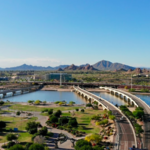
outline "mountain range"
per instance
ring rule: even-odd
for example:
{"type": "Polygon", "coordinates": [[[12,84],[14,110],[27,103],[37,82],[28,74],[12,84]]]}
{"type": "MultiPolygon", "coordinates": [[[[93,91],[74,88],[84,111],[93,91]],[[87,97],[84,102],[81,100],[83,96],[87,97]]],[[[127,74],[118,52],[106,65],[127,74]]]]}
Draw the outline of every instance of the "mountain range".
{"type": "Polygon", "coordinates": [[[60,68],[64,70],[110,70],[110,71],[123,69],[126,70],[130,70],[128,69],[134,70],[137,68],[123,64],[119,63],[113,63],[109,61],[103,60],[101,61],[100,61],[92,65],[88,64],[88,63],[83,65],[77,66],[73,64],[71,65],[62,65],[54,67],[48,66],[49,67],[35,66],[24,64],[20,66],[7,68],[0,68],[0,70],[58,70],[60,68]]]}

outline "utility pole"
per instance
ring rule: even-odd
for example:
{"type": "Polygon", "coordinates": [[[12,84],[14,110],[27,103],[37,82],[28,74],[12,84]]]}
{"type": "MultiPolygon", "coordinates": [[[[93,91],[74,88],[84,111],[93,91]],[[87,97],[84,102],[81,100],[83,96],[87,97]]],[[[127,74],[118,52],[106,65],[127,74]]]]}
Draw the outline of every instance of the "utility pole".
{"type": "Polygon", "coordinates": [[[131,90],[132,88],[132,73],[131,75],[131,90]]]}
{"type": "Polygon", "coordinates": [[[62,86],[62,74],[60,72],[60,86],[62,86]]]}

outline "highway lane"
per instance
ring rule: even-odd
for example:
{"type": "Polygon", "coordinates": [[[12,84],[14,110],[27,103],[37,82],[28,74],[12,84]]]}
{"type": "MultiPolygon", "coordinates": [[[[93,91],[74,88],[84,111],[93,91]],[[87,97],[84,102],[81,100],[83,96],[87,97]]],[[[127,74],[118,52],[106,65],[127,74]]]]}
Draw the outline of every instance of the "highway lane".
{"type": "MultiPolygon", "coordinates": [[[[120,119],[122,115],[116,108],[116,107],[112,105],[108,102],[103,100],[101,100],[101,104],[102,103],[106,106],[108,106],[109,110],[113,111],[112,112],[116,117],[117,122],[120,130],[119,129],[119,133],[120,141],[119,150],[126,150],[133,146],[134,145],[135,145],[134,137],[132,129],[128,121],[125,119],[122,121],[120,121],[120,119]]],[[[87,91],[80,88],[76,87],[77,88],[83,92],[84,92],[89,95],[99,100],[100,98],[99,96],[99,99],[96,95],[94,96],[91,92],[91,94],[87,91]]]]}
{"type": "Polygon", "coordinates": [[[136,96],[130,93],[126,92],[122,90],[115,89],[115,90],[123,93],[124,94],[125,94],[133,99],[140,107],[144,108],[145,115],[144,120],[144,131],[143,144],[143,148],[148,148],[146,149],[150,150],[150,109],[148,105],[143,102],[143,100],[142,100],[136,96]]]}

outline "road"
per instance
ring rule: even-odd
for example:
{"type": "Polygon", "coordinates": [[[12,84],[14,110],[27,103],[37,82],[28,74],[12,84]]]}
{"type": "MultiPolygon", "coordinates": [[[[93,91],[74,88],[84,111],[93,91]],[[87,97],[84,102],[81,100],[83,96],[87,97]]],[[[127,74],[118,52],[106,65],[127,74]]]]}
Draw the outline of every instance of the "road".
{"type": "MultiPolygon", "coordinates": [[[[101,104],[102,103],[106,106],[108,106],[109,110],[113,111],[112,112],[116,117],[117,122],[119,129],[120,130],[116,132],[119,132],[119,138],[120,136],[119,140],[120,138],[119,150],[127,150],[134,145],[135,145],[134,135],[131,127],[128,121],[125,118],[123,121],[119,121],[122,115],[117,109],[116,107],[112,105],[108,102],[103,100],[101,100],[101,104]]],[[[94,96],[91,92],[91,94],[87,91],[80,88],[76,87],[77,88],[83,92],[94,98],[99,100],[100,98],[99,96],[99,99],[96,95],[94,96]]]]}
{"type": "Polygon", "coordinates": [[[143,108],[144,108],[145,115],[144,120],[144,131],[143,144],[143,148],[148,148],[146,149],[150,150],[150,107],[142,100],[136,96],[130,93],[126,92],[122,90],[115,89],[115,90],[123,93],[124,94],[125,94],[133,99],[138,105],[139,106],[143,108]]]}

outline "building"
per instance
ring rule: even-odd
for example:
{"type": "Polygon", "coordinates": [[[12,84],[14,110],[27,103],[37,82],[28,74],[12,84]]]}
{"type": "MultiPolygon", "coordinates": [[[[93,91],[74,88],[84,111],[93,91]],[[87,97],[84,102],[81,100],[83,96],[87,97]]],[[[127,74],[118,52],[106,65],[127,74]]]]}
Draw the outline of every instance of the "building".
{"type": "Polygon", "coordinates": [[[8,78],[6,77],[0,77],[0,81],[8,81],[8,78]]]}
{"type": "Polygon", "coordinates": [[[60,81],[60,77],[63,83],[64,82],[68,81],[72,79],[72,75],[71,74],[63,73],[49,73],[51,74],[47,74],[44,76],[44,80],[48,81],[52,80],[50,81],[55,80],[60,81]]]}

